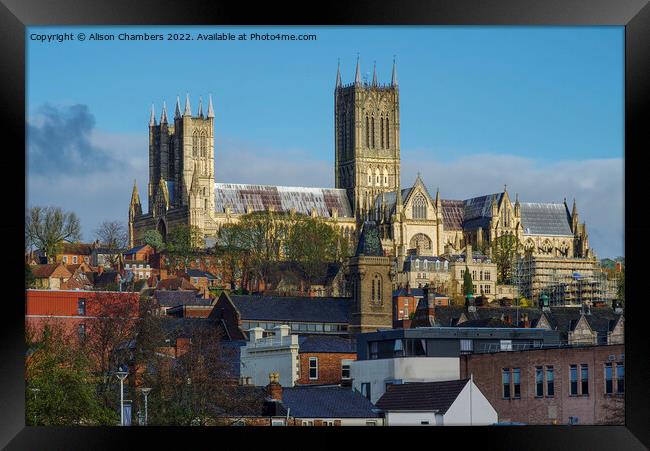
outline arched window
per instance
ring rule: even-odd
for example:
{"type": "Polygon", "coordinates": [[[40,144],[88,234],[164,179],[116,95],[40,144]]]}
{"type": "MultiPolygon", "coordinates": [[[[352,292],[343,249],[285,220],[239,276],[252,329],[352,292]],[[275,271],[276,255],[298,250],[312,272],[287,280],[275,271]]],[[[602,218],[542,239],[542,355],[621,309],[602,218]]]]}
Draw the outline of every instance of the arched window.
{"type": "Polygon", "coordinates": [[[207,211],[208,211],[208,199],[204,199],[204,210],[207,211]]]}
{"type": "Polygon", "coordinates": [[[382,150],[385,146],[384,145],[384,120],[383,116],[381,117],[380,118],[380,142],[382,150]]]}
{"type": "Polygon", "coordinates": [[[369,139],[370,133],[369,122],[369,118],[367,114],[366,113],[365,122],[365,146],[368,147],[369,147],[369,139]]]}
{"type": "Polygon", "coordinates": [[[374,150],[375,146],[375,120],[374,116],[372,116],[371,121],[371,146],[374,150]]]}
{"type": "Polygon", "coordinates": [[[390,146],[390,134],[389,129],[390,131],[389,124],[389,120],[390,119],[386,118],[386,147],[389,148],[390,146]]]}
{"type": "Polygon", "coordinates": [[[383,171],[384,185],[384,186],[388,186],[388,172],[386,166],[383,171]]]}
{"type": "Polygon", "coordinates": [[[341,145],[343,152],[347,151],[346,150],[347,144],[347,129],[346,112],[342,113],[342,118],[341,120],[342,124],[341,145]]]}
{"type": "Polygon", "coordinates": [[[205,131],[202,131],[200,135],[200,156],[202,157],[206,157],[207,155],[207,137],[205,131]]]}
{"type": "Polygon", "coordinates": [[[353,149],[353,135],[355,127],[354,120],[354,115],[349,113],[348,117],[349,121],[348,128],[348,151],[354,150],[353,149]]]}
{"type": "Polygon", "coordinates": [[[412,208],[412,215],[413,219],[426,219],[427,208],[427,204],[426,200],[422,194],[418,193],[413,201],[412,208]]]}
{"type": "Polygon", "coordinates": [[[198,156],[199,140],[199,138],[197,130],[194,130],[192,137],[192,156],[198,156]]]}
{"type": "Polygon", "coordinates": [[[368,179],[368,185],[371,185],[372,183],[372,169],[370,168],[369,167],[367,171],[368,179]]]}
{"type": "Polygon", "coordinates": [[[382,300],[382,278],[379,274],[375,274],[372,283],[373,291],[372,296],[372,300],[376,302],[381,302],[382,300]]]}
{"type": "Polygon", "coordinates": [[[380,173],[378,168],[376,168],[375,171],[375,184],[376,186],[380,186],[380,173]]]}

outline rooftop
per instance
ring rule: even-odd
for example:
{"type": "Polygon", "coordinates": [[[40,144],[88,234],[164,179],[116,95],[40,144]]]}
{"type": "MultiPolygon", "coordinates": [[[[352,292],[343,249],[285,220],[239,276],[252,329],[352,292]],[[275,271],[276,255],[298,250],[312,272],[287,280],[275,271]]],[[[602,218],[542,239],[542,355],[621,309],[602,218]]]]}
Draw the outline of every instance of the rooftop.
{"type": "Polygon", "coordinates": [[[459,380],[434,382],[397,384],[390,385],[387,390],[377,402],[377,407],[385,411],[434,411],[443,414],[450,408],[470,379],[459,380]]]}

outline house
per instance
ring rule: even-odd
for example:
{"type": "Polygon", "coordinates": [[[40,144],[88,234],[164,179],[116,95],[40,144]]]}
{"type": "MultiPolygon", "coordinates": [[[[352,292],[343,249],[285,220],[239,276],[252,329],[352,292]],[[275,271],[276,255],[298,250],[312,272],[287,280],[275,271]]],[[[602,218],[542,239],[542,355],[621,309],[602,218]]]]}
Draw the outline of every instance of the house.
{"type": "Polygon", "coordinates": [[[279,383],[286,388],[298,385],[350,384],[350,365],[356,358],[355,341],[337,336],[327,335],[289,335],[289,325],[275,326],[273,335],[263,337],[264,330],[258,327],[248,330],[249,339],[241,349],[240,373],[242,377],[248,377],[252,385],[263,385],[269,373],[278,372],[280,376],[279,383]]]}
{"type": "Polygon", "coordinates": [[[372,402],[376,402],[391,384],[398,383],[456,380],[460,378],[460,355],[466,353],[487,353],[496,351],[557,345],[559,341],[559,331],[545,329],[501,327],[494,328],[484,327],[422,327],[407,329],[395,329],[363,334],[356,336],[357,350],[357,360],[351,363],[351,373],[353,388],[359,391],[372,402]]]}
{"type": "Polygon", "coordinates": [[[535,425],[564,424],[624,424],[625,360],[625,350],[622,344],[609,345],[594,345],[566,346],[484,354],[469,354],[461,356],[461,378],[473,374],[474,381],[497,411],[500,421],[525,423],[535,425]]]}
{"type": "Polygon", "coordinates": [[[193,286],[195,286],[203,296],[205,298],[209,298],[209,289],[217,286],[217,278],[212,273],[195,269],[188,269],[184,273],[180,273],[179,276],[191,282],[193,286]]]}
{"type": "Polygon", "coordinates": [[[391,426],[461,426],[491,425],[498,422],[497,412],[471,378],[434,382],[412,383],[391,385],[376,403],[376,407],[382,410],[385,416],[386,425],[391,426]]]}
{"type": "Polygon", "coordinates": [[[156,286],[156,289],[160,291],[167,290],[190,290],[198,293],[199,289],[186,279],[182,277],[173,277],[175,278],[170,278],[159,281],[156,286]]]}
{"type": "MultiPolygon", "coordinates": [[[[185,315],[185,311],[182,307],[186,305],[198,306],[202,305],[197,302],[203,298],[197,297],[197,290],[184,290],[180,289],[176,290],[162,290],[156,289],[153,293],[153,298],[159,309],[158,313],[163,315],[168,313],[172,309],[173,316],[179,317],[194,316],[204,317],[204,315],[185,315]]],[[[201,300],[205,303],[207,303],[208,310],[205,316],[206,317],[212,309],[212,304],[211,300],[201,300]]]]}
{"type": "Polygon", "coordinates": [[[108,270],[104,271],[102,266],[99,266],[99,270],[94,276],[93,280],[94,288],[98,290],[107,289],[118,289],[122,280],[122,275],[118,271],[114,270],[108,270]]]}
{"type": "Polygon", "coordinates": [[[246,331],[258,327],[262,328],[268,336],[272,334],[275,326],[288,325],[292,333],[309,334],[324,334],[347,335],[352,304],[349,298],[330,298],[284,297],[247,295],[235,295],[224,292],[219,296],[209,317],[215,319],[223,320],[227,326],[230,334],[246,339],[246,331]]]}
{"type": "Polygon", "coordinates": [[[62,261],[61,263],[41,264],[31,266],[32,273],[35,279],[34,285],[37,288],[56,290],[61,289],[72,276],[72,273],[62,261]]]}
{"type": "Polygon", "coordinates": [[[447,293],[449,289],[450,278],[449,263],[446,259],[440,256],[416,255],[410,255],[405,258],[401,271],[398,276],[399,283],[403,286],[415,287],[420,288],[426,285],[433,287],[437,291],[447,293]]]}
{"type": "Polygon", "coordinates": [[[471,244],[467,244],[464,252],[460,254],[445,254],[444,256],[449,262],[449,272],[450,278],[448,295],[453,298],[459,299],[463,297],[463,292],[464,274],[466,270],[470,272],[473,285],[473,293],[476,295],[483,295],[489,303],[494,300],[497,292],[496,288],[497,276],[497,265],[487,256],[479,252],[472,250],[471,244]]]}
{"type": "Polygon", "coordinates": [[[93,243],[63,243],[60,251],[55,258],[55,263],[63,262],[65,264],[76,264],[84,262],[90,265],[91,261],[90,259],[93,247],[93,243]]]}
{"type": "Polygon", "coordinates": [[[133,272],[135,280],[149,279],[153,275],[155,276],[157,272],[156,270],[151,268],[150,264],[145,260],[129,260],[124,263],[124,270],[127,272],[133,272]]]}
{"type": "Polygon", "coordinates": [[[123,258],[125,263],[127,262],[138,261],[150,262],[150,257],[156,252],[149,244],[145,244],[127,250],[122,253],[123,258]]]}
{"type": "Polygon", "coordinates": [[[433,306],[449,306],[449,296],[434,292],[427,284],[422,288],[411,288],[407,284],[407,288],[400,288],[393,291],[393,328],[410,327],[411,320],[415,313],[420,300],[424,297],[431,297],[433,306]]]}

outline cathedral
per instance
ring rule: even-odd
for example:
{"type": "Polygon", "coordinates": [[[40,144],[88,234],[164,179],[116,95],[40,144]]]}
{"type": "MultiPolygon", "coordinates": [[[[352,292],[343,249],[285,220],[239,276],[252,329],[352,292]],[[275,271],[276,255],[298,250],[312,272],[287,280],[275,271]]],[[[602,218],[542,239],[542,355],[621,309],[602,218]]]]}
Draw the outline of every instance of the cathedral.
{"type": "Polygon", "coordinates": [[[217,183],[214,178],[214,110],[211,96],[205,114],[201,98],[194,115],[187,95],[183,110],[178,96],[171,123],[164,102],[158,122],[152,107],[149,125],[149,154],[148,211],[143,213],[137,185],[134,185],[129,210],[129,240],[131,246],[141,245],[145,231],[155,229],[165,238],[170,230],[179,225],[192,225],[200,229],[208,244],[212,243],[221,226],[237,221],[241,215],[256,211],[305,214],[324,219],[355,243],[363,222],[372,221],[376,224],[385,256],[403,257],[410,255],[435,255],[459,253],[467,244],[483,249],[500,235],[509,234],[517,236],[524,250],[538,256],[580,258],[594,258],[585,224],[580,222],[575,201],[570,209],[565,199],[562,203],[522,203],[516,194],[513,202],[506,187],[500,192],[462,200],[442,199],[439,190],[432,196],[419,174],[410,187],[402,188],[400,181],[400,139],[399,88],[395,61],[393,65],[390,83],[379,83],[375,67],[371,81],[362,80],[358,59],[353,83],[343,84],[339,66],[337,70],[334,94],[335,142],[335,188],[323,188],[217,183]]]}

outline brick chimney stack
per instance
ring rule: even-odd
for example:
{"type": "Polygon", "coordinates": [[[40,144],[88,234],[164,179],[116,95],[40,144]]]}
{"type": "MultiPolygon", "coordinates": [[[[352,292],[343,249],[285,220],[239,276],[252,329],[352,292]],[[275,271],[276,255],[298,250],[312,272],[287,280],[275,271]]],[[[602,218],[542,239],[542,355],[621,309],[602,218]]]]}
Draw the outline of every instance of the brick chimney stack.
{"type": "Polygon", "coordinates": [[[273,400],[280,401],[282,400],[282,387],[279,383],[279,372],[274,372],[269,374],[269,379],[270,381],[266,388],[267,388],[267,393],[269,397],[273,400]]]}

